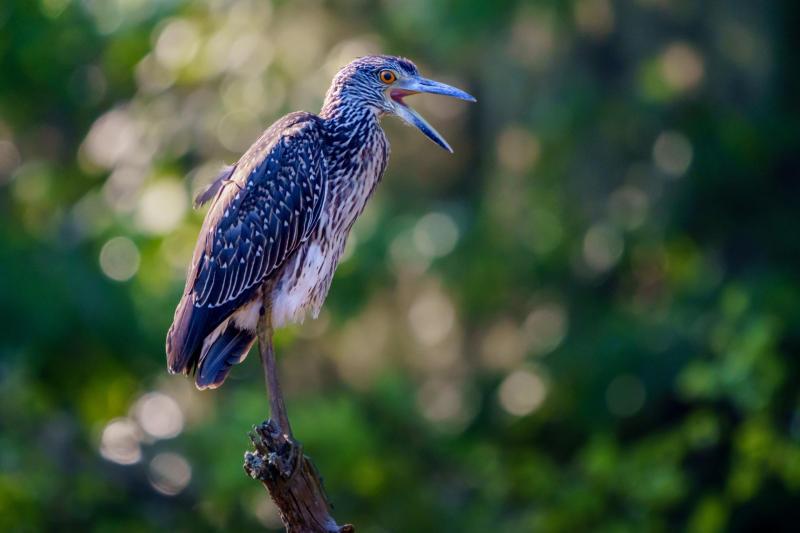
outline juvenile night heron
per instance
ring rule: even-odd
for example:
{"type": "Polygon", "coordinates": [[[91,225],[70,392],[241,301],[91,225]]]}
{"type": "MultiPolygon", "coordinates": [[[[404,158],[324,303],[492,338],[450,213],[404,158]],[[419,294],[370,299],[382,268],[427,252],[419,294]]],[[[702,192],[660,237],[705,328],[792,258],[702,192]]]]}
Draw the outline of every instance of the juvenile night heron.
{"type": "Polygon", "coordinates": [[[335,75],[319,116],[299,111],[284,116],[267,129],[234,166],[226,168],[197,200],[198,206],[213,199],[198,238],[184,291],[167,336],[166,349],[170,373],[195,373],[196,386],[201,389],[220,387],[233,365],[242,362],[255,340],[263,314],[271,329],[302,321],[308,312],[316,317],[324,301],[351,228],[384,173],[390,148],[378,119],[393,113],[451,153],[451,147],[421,116],[404,102],[404,98],[415,93],[433,93],[475,102],[473,97],[459,89],[421,77],[415,65],[406,59],[389,56],[367,56],[351,62],[335,75]]]}

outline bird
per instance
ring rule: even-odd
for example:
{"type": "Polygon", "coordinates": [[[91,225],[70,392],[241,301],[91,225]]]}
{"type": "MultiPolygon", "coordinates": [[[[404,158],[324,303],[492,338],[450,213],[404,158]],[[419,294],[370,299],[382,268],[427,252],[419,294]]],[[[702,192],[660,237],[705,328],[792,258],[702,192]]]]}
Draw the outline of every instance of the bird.
{"type": "Polygon", "coordinates": [[[316,318],[325,300],[350,231],[383,176],[389,157],[389,144],[379,120],[393,114],[414,127],[445,150],[454,151],[442,136],[416,111],[403,100],[417,93],[437,94],[473,102],[475,98],[458,88],[422,77],[413,61],[398,56],[374,55],[355,59],[335,74],[318,115],[302,111],[287,114],[269,127],[235,164],[226,167],[196,199],[196,207],[211,202],[195,246],[184,289],[166,338],[167,367],[170,373],[193,375],[198,389],[213,389],[222,385],[233,366],[243,361],[258,336],[259,322],[265,318],[270,330],[301,322],[310,314],[316,318]]]}

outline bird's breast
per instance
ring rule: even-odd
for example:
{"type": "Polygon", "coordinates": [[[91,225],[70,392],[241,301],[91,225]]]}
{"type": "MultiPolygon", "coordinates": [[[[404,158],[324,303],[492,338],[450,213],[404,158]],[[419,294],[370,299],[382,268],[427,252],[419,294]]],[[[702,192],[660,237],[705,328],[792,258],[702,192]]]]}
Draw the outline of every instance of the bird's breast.
{"type": "Polygon", "coordinates": [[[273,288],[272,309],[272,323],[275,328],[294,323],[301,323],[309,312],[316,317],[323,305],[351,229],[381,178],[386,165],[388,154],[388,145],[382,131],[379,130],[346,161],[332,161],[328,167],[329,178],[328,192],[318,225],[308,240],[302,244],[281,269],[273,288]]]}
{"type": "Polygon", "coordinates": [[[327,278],[331,277],[335,267],[336,259],[329,248],[316,241],[307,241],[296,252],[282,269],[279,277],[273,288],[272,303],[272,324],[275,328],[294,323],[301,323],[310,310],[315,318],[319,313],[327,288],[323,288],[327,278]]]}

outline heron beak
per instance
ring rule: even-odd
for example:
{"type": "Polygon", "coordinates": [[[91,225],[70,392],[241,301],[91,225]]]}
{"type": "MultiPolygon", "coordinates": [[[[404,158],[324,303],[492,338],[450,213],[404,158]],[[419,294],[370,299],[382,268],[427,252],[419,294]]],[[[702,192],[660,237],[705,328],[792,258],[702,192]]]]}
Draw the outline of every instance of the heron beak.
{"type": "Polygon", "coordinates": [[[415,76],[398,80],[389,90],[389,95],[394,103],[395,113],[408,124],[416,127],[424,134],[434,142],[452,154],[452,149],[443,137],[417,112],[406,104],[403,99],[407,96],[420,93],[426,93],[444,95],[472,102],[477,101],[474,97],[459,89],[439,82],[415,76]]]}

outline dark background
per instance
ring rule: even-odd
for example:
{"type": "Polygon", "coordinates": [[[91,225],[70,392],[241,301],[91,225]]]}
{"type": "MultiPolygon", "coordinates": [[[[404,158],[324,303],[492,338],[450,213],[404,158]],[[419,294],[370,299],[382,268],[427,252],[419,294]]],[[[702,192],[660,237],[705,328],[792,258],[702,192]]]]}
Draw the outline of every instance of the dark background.
{"type": "Polygon", "coordinates": [[[356,524],[358,531],[790,531],[800,521],[800,424],[798,362],[800,343],[800,188],[796,2],[630,0],[454,2],[398,1],[4,0],[0,16],[0,531],[243,531],[280,527],[274,506],[240,468],[248,429],[267,415],[259,359],[251,355],[218,391],[199,393],[185,377],[166,375],[163,344],[203,213],[191,211],[190,200],[224,162],[233,162],[267,125],[289,110],[317,111],[333,73],[356,56],[377,52],[405,55],[417,62],[423,74],[462,87],[479,98],[476,105],[425,95],[410,100],[448,139],[457,153],[449,155],[394,118],[383,120],[393,146],[388,173],[354,233],[321,318],[279,333],[276,343],[295,432],[322,471],[338,519],[356,524]]]}

